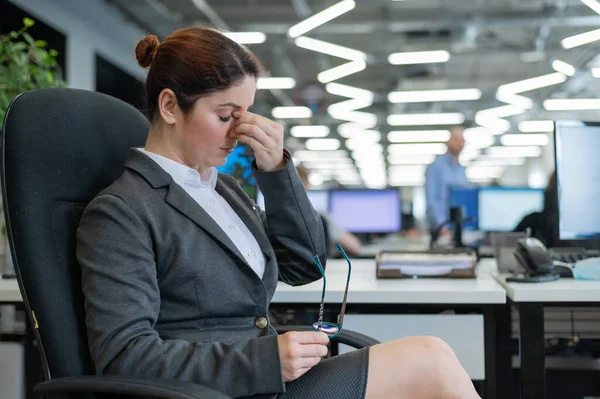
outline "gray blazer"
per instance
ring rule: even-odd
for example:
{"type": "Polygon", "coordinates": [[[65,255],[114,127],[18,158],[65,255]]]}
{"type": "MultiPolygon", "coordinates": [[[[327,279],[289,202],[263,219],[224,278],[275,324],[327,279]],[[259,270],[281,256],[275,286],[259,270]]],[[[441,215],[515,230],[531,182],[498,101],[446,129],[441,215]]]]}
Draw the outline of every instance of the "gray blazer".
{"type": "Polygon", "coordinates": [[[97,373],[168,378],[196,382],[216,389],[234,397],[264,394],[268,398],[285,391],[280,366],[276,333],[269,320],[268,309],[278,280],[294,285],[306,284],[322,277],[311,259],[316,254],[325,262],[325,241],[320,218],[313,208],[292,162],[275,172],[262,172],[254,169],[254,175],[267,203],[265,214],[247,196],[234,178],[219,173],[216,190],[232,207],[256,238],[265,256],[265,271],[262,280],[257,276],[219,225],[152,159],[135,149],[131,149],[122,176],[93,200],[83,214],[77,233],[77,258],[81,268],[89,347],[97,373]]]}

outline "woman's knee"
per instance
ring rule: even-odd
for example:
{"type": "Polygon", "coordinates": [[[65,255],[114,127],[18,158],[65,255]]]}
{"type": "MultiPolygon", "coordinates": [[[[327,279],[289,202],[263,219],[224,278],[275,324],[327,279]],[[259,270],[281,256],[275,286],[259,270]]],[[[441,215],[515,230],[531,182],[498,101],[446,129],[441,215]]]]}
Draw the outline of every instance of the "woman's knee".
{"type": "Polygon", "coordinates": [[[419,356],[422,360],[422,366],[427,377],[427,383],[432,391],[432,397],[449,398],[470,398],[474,391],[472,383],[468,375],[461,365],[453,349],[443,340],[439,338],[431,336],[420,336],[412,338],[414,345],[418,348],[419,356]]]}

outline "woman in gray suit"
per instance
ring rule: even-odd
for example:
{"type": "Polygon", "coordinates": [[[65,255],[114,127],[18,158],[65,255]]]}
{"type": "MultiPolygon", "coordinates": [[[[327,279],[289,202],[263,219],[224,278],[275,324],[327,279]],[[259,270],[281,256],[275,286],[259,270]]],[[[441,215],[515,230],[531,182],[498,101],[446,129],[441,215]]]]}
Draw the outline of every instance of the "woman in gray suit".
{"type": "Polygon", "coordinates": [[[311,205],[288,153],[283,148],[283,126],[248,111],[254,101],[257,79],[264,71],[252,52],[211,28],[189,28],[176,31],[161,44],[155,36],[149,36],[139,42],[135,52],[140,66],[149,68],[147,79],[147,109],[151,124],[145,148],[131,149],[122,176],[100,194],[87,206],[78,230],[77,257],[81,267],[90,352],[98,373],[170,378],[202,383],[235,397],[305,399],[326,397],[355,398],[478,398],[469,379],[450,348],[439,339],[428,337],[406,338],[324,360],[328,338],[323,332],[292,332],[277,336],[267,313],[278,279],[292,285],[306,284],[322,277],[310,259],[317,254],[325,264],[324,236],[319,217],[311,205]],[[266,213],[257,208],[232,177],[218,174],[215,167],[223,164],[239,140],[254,149],[253,173],[268,205],[266,213]]]}

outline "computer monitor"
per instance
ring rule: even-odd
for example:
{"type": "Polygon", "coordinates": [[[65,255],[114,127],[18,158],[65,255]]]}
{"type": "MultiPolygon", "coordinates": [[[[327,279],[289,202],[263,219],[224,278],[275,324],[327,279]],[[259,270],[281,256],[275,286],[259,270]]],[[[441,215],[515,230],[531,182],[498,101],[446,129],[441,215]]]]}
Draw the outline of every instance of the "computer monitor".
{"type": "Polygon", "coordinates": [[[471,218],[471,221],[463,223],[464,228],[478,229],[478,188],[450,188],[450,207],[461,207],[463,210],[463,218],[471,218]]]}
{"type": "MultiPolygon", "coordinates": [[[[308,190],[307,193],[309,199],[314,209],[318,212],[328,212],[329,204],[329,195],[328,191],[324,190],[308,190]]],[[[265,203],[264,196],[259,189],[257,197],[257,203],[260,208],[264,210],[265,208],[265,203]]]]}
{"type": "Polygon", "coordinates": [[[400,194],[398,190],[337,190],[330,193],[330,214],[333,219],[339,226],[352,233],[386,233],[397,232],[401,230],[401,205],[400,194]]]}
{"type": "Polygon", "coordinates": [[[252,161],[254,158],[253,150],[247,145],[241,144],[234,148],[233,152],[228,156],[225,164],[221,166],[217,167],[218,172],[230,175],[238,181],[244,191],[251,199],[256,200],[258,187],[252,171],[252,161]]]}
{"type": "Polygon", "coordinates": [[[600,139],[600,123],[576,121],[556,121],[555,126],[555,145],[556,173],[558,190],[559,236],[560,240],[576,240],[600,238],[600,207],[597,203],[600,199],[600,139]]]}
{"type": "Polygon", "coordinates": [[[484,231],[497,232],[509,232],[514,230],[523,218],[525,216],[534,212],[542,212],[544,204],[544,194],[543,189],[523,188],[495,187],[479,188],[478,201],[478,211],[479,229],[484,231]]]}

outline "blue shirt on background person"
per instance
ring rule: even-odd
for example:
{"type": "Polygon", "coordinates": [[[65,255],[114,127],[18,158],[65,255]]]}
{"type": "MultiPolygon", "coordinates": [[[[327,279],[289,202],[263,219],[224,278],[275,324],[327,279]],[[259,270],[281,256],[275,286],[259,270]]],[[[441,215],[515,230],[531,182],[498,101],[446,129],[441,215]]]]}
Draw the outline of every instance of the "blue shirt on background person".
{"type": "Polygon", "coordinates": [[[465,167],[459,163],[458,158],[464,147],[464,128],[457,127],[451,130],[451,136],[447,143],[448,152],[442,155],[437,156],[433,163],[428,166],[425,175],[425,188],[427,211],[427,218],[429,230],[434,231],[449,218],[450,192],[450,188],[469,188],[473,187],[472,183],[467,179],[465,167]]]}

